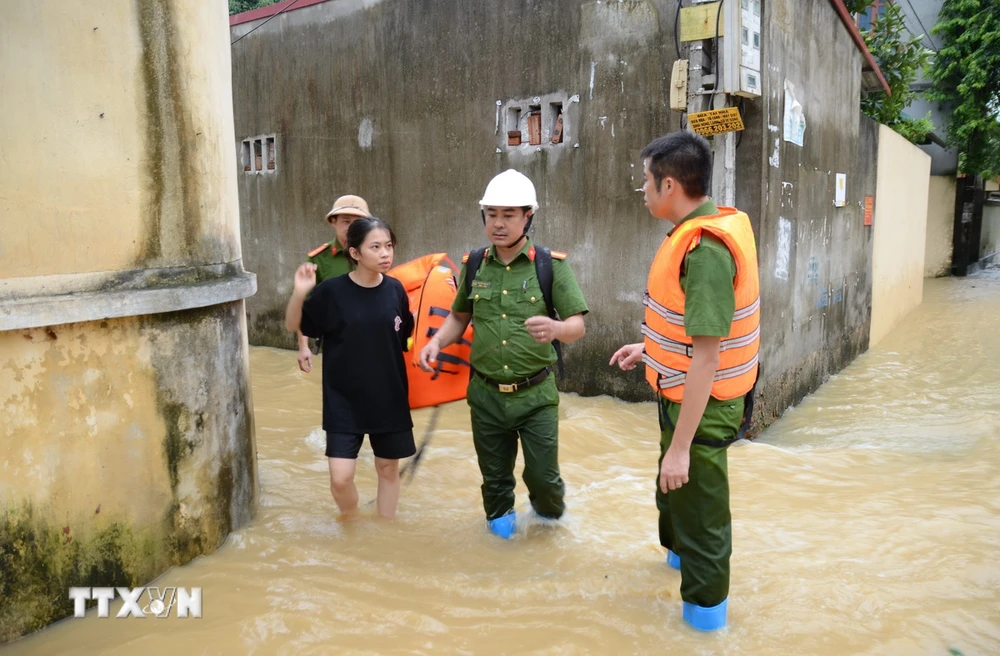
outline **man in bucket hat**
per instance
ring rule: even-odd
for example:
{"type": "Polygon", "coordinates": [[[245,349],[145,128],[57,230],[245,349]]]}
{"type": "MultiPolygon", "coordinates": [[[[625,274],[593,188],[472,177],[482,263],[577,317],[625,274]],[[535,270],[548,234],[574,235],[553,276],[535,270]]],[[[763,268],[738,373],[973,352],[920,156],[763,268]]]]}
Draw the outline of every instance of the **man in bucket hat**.
{"type": "MultiPolygon", "coordinates": [[[[348,273],[352,268],[351,260],[347,255],[346,245],[348,228],[358,217],[371,217],[367,202],[358,195],[345,195],[338,198],[326,216],[326,220],[334,227],[336,235],[335,239],[321,245],[308,253],[308,261],[316,265],[316,282],[317,286],[325,280],[348,273]]],[[[297,332],[298,348],[298,363],[301,370],[307,374],[312,370],[313,353],[309,346],[309,338],[297,332]]]]}

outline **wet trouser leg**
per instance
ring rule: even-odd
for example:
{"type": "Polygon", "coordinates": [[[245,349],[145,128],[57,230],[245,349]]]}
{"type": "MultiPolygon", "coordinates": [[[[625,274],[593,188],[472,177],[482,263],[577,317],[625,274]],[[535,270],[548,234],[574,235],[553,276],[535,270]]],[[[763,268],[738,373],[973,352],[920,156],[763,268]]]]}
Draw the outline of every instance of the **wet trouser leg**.
{"type": "Polygon", "coordinates": [[[503,516],[514,507],[514,469],[519,435],[525,451],[525,466],[524,477],[533,507],[541,515],[554,518],[562,516],[564,487],[558,468],[558,394],[554,380],[547,380],[540,385],[513,393],[503,393],[474,376],[468,388],[467,401],[471,410],[473,438],[483,482],[482,489],[484,508],[488,521],[503,516]]]}
{"type": "MultiPolygon", "coordinates": [[[[703,607],[715,607],[728,597],[730,578],[730,558],[732,549],[727,458],[727,448],[693,444],[690,450],[689,481],[680,488],[664,493],[659,486],[659,466],[656,478],[656,502],[659,513],[659,532],[661,545],[677,554],[681,564],[681,596],[684,601],[703,607]]],[[[661,439],[659,464],[670,445],[679,408],[677,404],[660,402],[661,439]]],[[[714,438],[718,433],[717,426],[704,427],[700,424],[695,436],[700,437],[707,431],[714,438]]]]}
{"type": "Polygon", "coordinates": [[[514,402],[521,406],[518,418],[519,430],[525,463],[523,479],[529,491],[529,501],[536,512],[543,517],[554,519],[561,517],[565,509],[564,496],[565,488],[560,472],[558,461],[558,393],[554,379],[550,377],[536,388],[530,388],[522,393],[525,397],[514,402]]]}
{"type": "Polygon", "coordinates": [[[514,469],[518,446],[516,431],[508,429],[503,404],[497,397],[499,392],[473,376],[468,388],[467,401],[470,407],[473,440],[483,481],[481,488],[485,513],[488,521],[506,515],[513,507],[515,498],[514,492],[515,484],[514,469]]]}

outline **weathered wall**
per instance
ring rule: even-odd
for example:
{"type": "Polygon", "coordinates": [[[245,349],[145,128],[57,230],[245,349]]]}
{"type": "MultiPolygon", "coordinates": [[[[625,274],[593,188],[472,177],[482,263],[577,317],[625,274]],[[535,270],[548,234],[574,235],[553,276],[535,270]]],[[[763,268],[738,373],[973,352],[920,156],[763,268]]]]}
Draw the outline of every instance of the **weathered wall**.
{"type": "Polygon", "coordinates": [[[872,308],[870,344],[874,345],[899,324],[910,311],[922,302],[931,157],[883,124],[879,129],[878,174],[874,223],[875,233],[872,260],[872,308]]]}
{"type": "Polygon", "coordinates": [[[256,279],[242,268],[236,189],[228,31],[225,4],[169,0],[133,0],[99,4],[22,0],[5,4],[0,30],[0,110],[6,129],[0,165],[0,475],[0,643],[71,613],[69,586],[135,586],[150,581],[169,567],[218,548],[230,531],[247,523],[254,512],[257,491],[244,298],[253,293],[256,279]]]}
{"type": "Polygon", "coordinates": [[[995,262],[1000,254],[1000,206],[990,205],[985,205],[983,211],[983,221],[980,245],[980,259],[984,265],[995,262]]]}
{"type": "MultiPolygon", "coordinates": [[[[276,172],[239,173],[245,254],[262,279],[261,291],[248,307],[252,342],[291,346],[281,321],[294,267],[309,249],[331,237],[322,217],[337,194],[359,193],[398,230],[401,260],[439,249],[455,256],[484,241],[476,203],[490,176],[512,165],[534,179],[542,207],[536,223],[538,241],[567,251],[591,306],[587,338],[567,349],[566,390],[636,399],[651,398],[638,371],[628,377],[608,371],[607,358],[620,344],[638,340],[641,294],[650,262],[668,227],[650,218],[640,203],[641,169],[638,152],[650,138],[680,126],[666,99],[672,60],[674,3],[646,0],[600,3],[518,1],[509,3],[447,1],[419,7],[415,3],[332,0],[278,16],[233,47],[237,143],[256,135],[276,134],[279,152],[276,172]],[[566,104],[566,144],[506,148],[508,101],[537,97],[543,108],[555,99],[577,97],[566,104]]],[[[874,195],[878,126],[859,116],[861,56],[829,2],[770,1],[764,4],[764,98],[744,103],[745,130],[737,150],[737,204],[751,215],[760,243],[764,322],[761,417],[768,420],[802,398],[867,347],[870,315],[871,228],[864,226],[863,198],[874,195]],[[784,80],[792,81],[809,120],[802,148],[781,139],[784,80]],[[835,173],[848,173],[846,207],[833,207],[835,173]]],[[[234,40],[261,24],[260,20],[232,27],[234,40]]]]}
{"type": "MultiPolygon", "coordinates": [[[[641,298],[648,266],[668,226],[650,217],[641,202],[642,165],[637,153],[651,138],[679,127],[679,115],[666,109],[668,77],[674,57],[672,1],[630,0],[609,3],[563,1],[474,2],[451,0],[431,3],[331,1],[284,13],[232,47],[236,148],[245,137],[276,133],[278,156],[276,172],[238,174],[244,248],[248,266],[260,275],[260,291],[247,305],[252,343],[291,346],[291,340],[281,324],[294,268],[311,248],[333,237],[323,217],[338,194],[358,193],[367,199],[373,212],[389,220],[400,239],[398,262],[433,251],[448,251],[453,259],[486,241],[477,203],[490,177],[511,166],[533,178],[542,205],[534,225],[538,242],[566,252],[591,306],[587,338],[566,348],[567,370],[564,389],[651,399],[640,372],[625,377],[606,366],[615,347],[640,339],[641,298]],[[566,138],[562,145],[505,147],[508,116],[498,116],[498,102],[536,97],[545,109],[556,96],[565,100],[566,138]]],[[[233,39],[260,25],[260,21],[234,26],[233,39]]]]}
{"type": "Polygon", "coordinates": [[[0,461],[0,642],[38,628],[73,611],[67,592],[70,586],[138,586],[151,580],[167,569],[218,548],[232,529],[245,525],[252,516],[256,493],[255,455],[243,303],[237,302],[205,309],[0,333],[0,461]]]}
{"type": "Polygon", "coordinates": [[[952,265],[956,183],[954,176],[948,175],[937,176],[931,175],[929,183],[925,249],[924,278],[930,278],[950,275],[952,265]]]}
{"type": "Polygon", "coordinates": [[[795,0],[770,0],[764,3],[762,73],[764,95],[747,114],[749,138],[754,131],[765,136],[761,141],[746,141],[737,152],[737,202],[754,218],[758,239],[762,296],[762,333],[758,420],[767,423],[807,395],[867,348],[871,302],[871,228],[864,225],[864,197],[875,195],[876,156],[879,138],[877,124],[859,114],[861,56],[829,2],[802,3],[795,0]],[[795,98],[803,107],[806,123],[802,147],[783,138],[784,92],[786,79],[793,85],[795,98]],[[836,173],[847,173],[846,206],[834,207],[836,173]],[[761,172],[758,178],[748,174],[756,166],[761,172]]]}
{"type": "MultiPolygon", "coordinates": [[[[1000,206],[993,204],[985,204],[983,210],[982,230],[980,242],[980,250],[979,254],[981,262],[984,266],[994,264],[1000,260],[1000,206]]],[[[985,193],[996,192],[1000,187],[997,180],[987,180],[984,184],[985,193]]]]}
{"type": "Polygon", "coordinates": [[[103,3],[100,7],[72,7],[58,0],[16,1],[5,5],[0,80],[0,110],[8,127],[0,167],[0,216],[0,278],[22,277],[227,262],[239,259],[239,200],[230,192],[235,155],[228,145],[232,131],[231,106],[229,70],[229,47],[214,3],[144,0],[103,3]]]}

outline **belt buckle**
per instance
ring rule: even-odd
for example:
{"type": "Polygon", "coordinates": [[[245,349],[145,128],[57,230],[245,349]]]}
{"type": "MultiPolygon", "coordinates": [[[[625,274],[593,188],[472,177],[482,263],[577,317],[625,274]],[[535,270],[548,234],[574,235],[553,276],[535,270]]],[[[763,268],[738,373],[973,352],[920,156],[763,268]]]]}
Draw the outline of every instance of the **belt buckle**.
{"type": "Polygon", "coordinates": [[[516,388],[516,384],[498,384],[498,390],[502,393],[513,393],[516,388]]]}

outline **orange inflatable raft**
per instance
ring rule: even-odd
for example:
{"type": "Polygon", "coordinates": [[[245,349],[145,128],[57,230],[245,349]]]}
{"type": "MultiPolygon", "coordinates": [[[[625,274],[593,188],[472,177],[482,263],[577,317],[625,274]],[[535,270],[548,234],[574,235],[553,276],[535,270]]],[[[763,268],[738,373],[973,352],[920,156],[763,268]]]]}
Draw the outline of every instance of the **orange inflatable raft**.
{"type": "Polygon", "coordinates": [[[458,270],[446,253],[433,253],[392,268],[387,274],[401,281],[408,294],[410,309],[415,319],[415,327],[407,361],[407,368],[410,408],[415,409],[436,405],[465,398],[471,369],[469,362],[473,330],[470,323],[460,341],[442,350],[438,358],[435,371],[431,373],[423,371],[419,366],[419,352],[443,324],[448,315],[457,292],[448,282],[449,278],[457,284],[458,270]]]}

